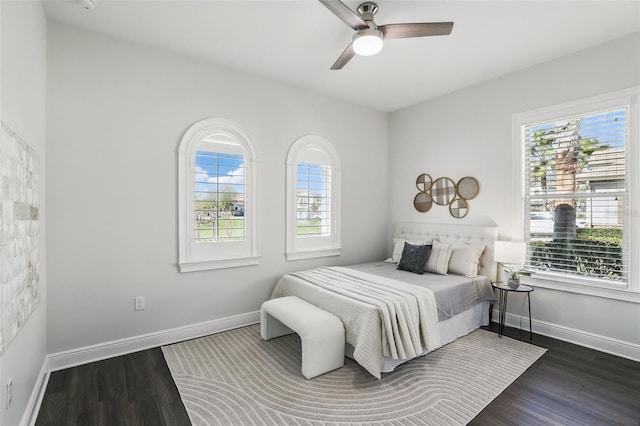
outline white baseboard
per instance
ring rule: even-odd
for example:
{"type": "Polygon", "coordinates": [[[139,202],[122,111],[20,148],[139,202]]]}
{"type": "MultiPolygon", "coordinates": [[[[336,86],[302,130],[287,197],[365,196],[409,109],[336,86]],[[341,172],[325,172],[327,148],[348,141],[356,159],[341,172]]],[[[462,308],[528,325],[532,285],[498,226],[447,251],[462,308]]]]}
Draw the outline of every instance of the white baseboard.
{"type": "Polygon", "coordinates": [[[50,374],[49,371],[49,357],[45,356],[42,366],[26,407],[19,426],[31,426],[35,425],[37,417],[48,382],[50,374]]]}
{"type": "Polygon", "coordinates": [[[159,346],[170,344],[253,324],[259,323],[259,311],[247,313],[200,323],[118,340],[55,353],[49,355],[49,371],[54,371],[105,359],[159,346]]]}
{"type": "MultiPolygon", "coordinates": [[[[539,334],[593,349],[636,361],[640,361],[640,345],[592,333],[534,319],[532,319],[532,326],[533,332],[539,334]]],[[[519,328],[528,331],[528,316],[521,316],[507,313],[505,323],[508,326],[519,328]]],[[[498,310],[494,310],[493,315],[494,320],[499,318],[498,310]]]]}

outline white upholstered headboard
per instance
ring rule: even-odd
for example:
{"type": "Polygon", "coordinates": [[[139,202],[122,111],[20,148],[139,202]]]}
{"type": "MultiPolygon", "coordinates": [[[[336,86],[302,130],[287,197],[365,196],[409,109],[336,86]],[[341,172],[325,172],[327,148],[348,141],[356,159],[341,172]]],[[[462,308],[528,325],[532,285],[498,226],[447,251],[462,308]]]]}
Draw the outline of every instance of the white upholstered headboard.
{"type": "Polygon", "coordinates": [[[401,222],[396,225],[393,237],[399,237],[409,240],[437,240],[441,242],[461,242],[469,244],[485,244],[485,249],[481,258],[481,266],[480,273],[489,277],[493,283],[499,281],[499,269],[494,259],[494,241],[498,240],[499,234],[498,227],[490,225],[443,224],[427,223],[413,223],[401,222]]]}

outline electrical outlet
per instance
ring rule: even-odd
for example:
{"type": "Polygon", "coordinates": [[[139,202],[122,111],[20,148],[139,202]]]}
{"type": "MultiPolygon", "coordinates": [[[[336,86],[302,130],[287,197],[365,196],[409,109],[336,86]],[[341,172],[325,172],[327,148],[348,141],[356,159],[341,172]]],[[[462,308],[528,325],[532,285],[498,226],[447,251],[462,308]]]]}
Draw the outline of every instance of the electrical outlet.
{"type": "Polygon", "coordinates": [[[12,401],[12,397],[13,383],[12,378],[10,378],[7,383],[6,386],[6,402],[5,409],[8,410],[10,406],[12,401]]]}
{"type": "Polygon", "coordinates": [[[134,310],[138,311],[139,310],[144,310],[145,308],[145,300],[144,296],[136,296],[138,297],[134,297],[134,310]]]}

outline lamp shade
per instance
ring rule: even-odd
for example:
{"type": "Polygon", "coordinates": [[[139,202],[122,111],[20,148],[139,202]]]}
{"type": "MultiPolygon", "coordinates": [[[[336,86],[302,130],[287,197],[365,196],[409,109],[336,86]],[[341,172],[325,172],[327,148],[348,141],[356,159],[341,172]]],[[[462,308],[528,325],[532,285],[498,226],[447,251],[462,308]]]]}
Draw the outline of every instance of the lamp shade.
{"type": "Polygon", "coordinates": [[[354,34],[353,41],[353,49],[355,53],[361,56],[369,56],[377,54],[382,50],[383,42],[382,33],[378,30],[369,28],[367,29],[361,30],[354,34]]]}
{"type": "Polygon", "coordinates": [[[500,241],[494,241],[494,260],[500,263],[510,265],[524,265],[526,254],[526,243],[522,242],[500,241]]]}

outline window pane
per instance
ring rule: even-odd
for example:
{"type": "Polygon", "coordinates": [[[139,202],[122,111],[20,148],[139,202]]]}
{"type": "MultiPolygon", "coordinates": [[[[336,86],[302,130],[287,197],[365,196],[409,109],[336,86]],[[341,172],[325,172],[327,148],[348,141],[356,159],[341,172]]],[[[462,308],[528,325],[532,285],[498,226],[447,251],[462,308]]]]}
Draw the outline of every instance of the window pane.
{"type": "Polygon", "coordinates": [[[297,170],[296,188],[297,194],[297,236],[301,237],[326,236],[331,235],[331,219],[330,215],[331,207],[331,169],[329,166],[311,163],[297,163],[297,170]]]}
{"type": "Polygon", "coordinates": [[[529,241],[530,269],[557,272],[616,281],[626,281],[626,272],[623,260],[623,241],[626,188],[626,150],[628,134],[628,116],[626,107],[575,117],[571,117],[524,126],[523,131],[524,176],[526,209],[525,232],[529,241]]]}
{"type": "Polygon", "coordinates": [[[623,223],[623,198],[619,197],[595,197],[575,199],[576,208],[572,210],[565,200],[553,199],[537,200],[539,204],[532,204],[528,229],[530,245],[530,265],[532,269],[572,274],[618,281],[625,279],[623,267],[622,241],[623,223]],[[557,206],[553,211],[539,210],[544,204],[557,206]]]}
{"type": "Polygon", "coordinates": [[[246,193],[244,155],[207,151],[197,151],[195,157],[195,179],[194,206],[196,226],[196,243],[203,243],[231,241],[244,241],[246,237],[244,202],[246,193]]]}

